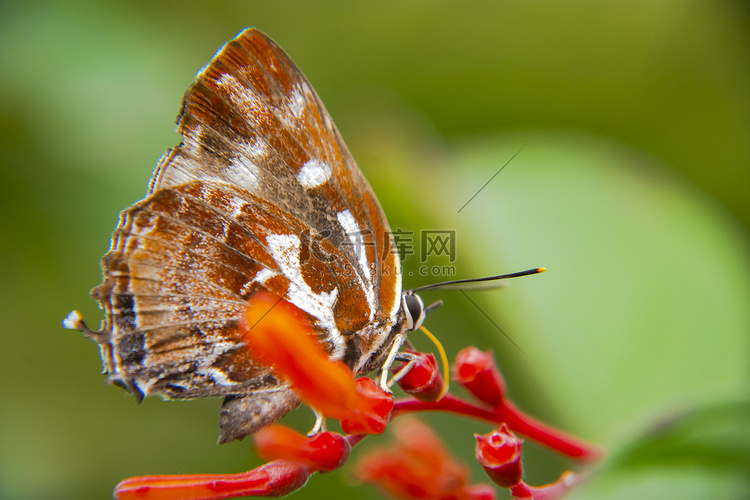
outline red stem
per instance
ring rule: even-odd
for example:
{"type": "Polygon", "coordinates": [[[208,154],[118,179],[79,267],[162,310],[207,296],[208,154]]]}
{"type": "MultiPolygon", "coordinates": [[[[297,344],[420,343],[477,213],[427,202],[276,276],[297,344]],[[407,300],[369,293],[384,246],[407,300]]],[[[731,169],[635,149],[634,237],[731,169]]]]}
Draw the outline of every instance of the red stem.
{"type": "Polygon", "coordinates": [[[496,408],[480,407],[450,394],[446,394],[442,399],[436,402],[424,402],[411,398],[400,399],[395,402],[393,412],[394,417],[407,412],[430,411],[443,411],[466,416],[498,424],[506,423],[510,429],[523,435],[569,457],[584,461],[591,461],[601,458],[603,453],[600,449],[594,446],[553,428],[525,414],[508,401],[503,401],[496,408]]]}

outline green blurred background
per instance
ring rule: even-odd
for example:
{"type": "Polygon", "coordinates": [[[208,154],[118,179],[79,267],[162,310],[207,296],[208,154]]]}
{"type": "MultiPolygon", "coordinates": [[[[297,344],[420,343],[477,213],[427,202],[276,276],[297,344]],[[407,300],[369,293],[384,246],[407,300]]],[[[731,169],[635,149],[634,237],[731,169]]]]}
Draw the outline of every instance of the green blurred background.
{"type": "MultiPolygon", "coordinates": [[[[518,350],[460,292],[424,293],[426,301],[445,299],[425,324],[444,341],[451,357],[466,344],[495,349],[514,400],[531,414],[610,449],[611,457],[576,498],[749,498],[750,408],[748,401],[750,298],[748,228],[750,224],[750,7],[742,1],[531,2],[449,1],[372,2],[162,1],[54,2],[0,2],[0,302],[3,314],[0,354],[0,499],[107,499],[117,481],[136,474],[241,472],[258,464],[247,441],[216,446],[219,401],[165,402],[151,398],[139,406],[120,389],[104,385],[96,346],[76,333],[61,329],[60,320],[75,307],[95,326],[101,316],[87,291],[100,281],[99,264],[120,211],[141,197],[157,157],[180,140],[173,127],[182,94],[216,49],[245,26],[257,26],[289,52],[318,91],[385,208],[393,229],[456,229],[458,277],[470,277],[547,266],[548,273],[516,281],[505,290],[468,293],[472,300],[519,345],[518,350]],[[458,214],[458,210],[520,148],[519,155],[458,214]]],[[[345,470],[314,478],[296,498],[381,498],[374,488],[358,485],[345,470]]],[[[472,462],[473,434],[490,427],[441,415],[427,417],[455,453],[472,462]]],[[[525,461],[527,482],[542,485],[576,465],[528,442],[525,461]]],[[[412,287],[444,278],[419,275],[420,260],[412,255],[405,263],[405,286],[412,287]]],[[[302,409],[287,421],[303,431],[313,418],[302,409]]],[[[482,471],[472,464],[474,482],[485,481],[482,471]]],[[[357,453],[386,438],[364,442],[357,453]]],[[[415,333],[417,347],[431,348],[415,333]]]]}

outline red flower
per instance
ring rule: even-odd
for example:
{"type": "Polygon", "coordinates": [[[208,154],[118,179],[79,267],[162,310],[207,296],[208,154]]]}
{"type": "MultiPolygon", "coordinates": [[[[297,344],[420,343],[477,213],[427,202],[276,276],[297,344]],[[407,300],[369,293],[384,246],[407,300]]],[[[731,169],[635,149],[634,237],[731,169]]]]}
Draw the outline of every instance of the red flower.
{"type": "MultiPolygon", "coordinates": [[[[340,418],[342,430],[348,434],[380,434],[384,431],[389,420],[394,403],[394,399],[392,395],[386,393],[370,378],[362,377],[355,380],[355,388],[357,393],[356,406],[349,408],[350,414],[340,418]]],[[[335,394],[327,396],[336,398],[335,394]]]]}
{"type": "Polygon", "coordinates": [[[522,481],[511,488],[511,492],[516,500],[556,500],[565,496],[571,488],[575,487],[581,481],[581,476],[575,474],[571,472],[564,472],[558,481],[541,487],[532,487],[527,485],[522,481]]]}
{"type": "Polygon", "coordinates": [[[389,418],[394,399],[366,378],[355,382],[351,372],[342,362],[330,359],[324,350],[317,342],[310,326],[303,320],[299,309],[287,301],[259,291],[249,302],[243,327],[247,332],[243,339],[251,352],[273,368],[274,374],[288,381],[300,398],[313,408],[330,418],[341,420],[346,432],[377,434],[382,433],[389,418]]]}
{"type": "Polygon", "coordinates": [[[399,422],[394,426],[397,442],[388,448],[375,448],[359,461],[357,473],[361,479],[374,483],[384,490],[397,498],[405,500],[427,499],[436,500],[494,500],[494,491],[484,485],[470,486],[468,468],[451,457],[441,442],[428,427],[416,420],[411,419],[399,422]]]}
{"type": "MultiPolygon", "coordinates": [[[[438,400],[442,397],[445,384],[439,372],[435,355],[416,352],[413,353],[415,360],[409,371],[402,378],[398,380],[398,384],[404,392],[413,396],[421,401],[426,401],[430,402],[438,400]]],[[[393,372],[396,373],[406,365],[403,364],[397,368],[393,368],[393,372]]]]}
{"type": "Polygon", "coordinates": [[[304,486],[312,472],[307,467],[298,463],[277,460],[247,472],[233,475],[171,475],[136,477],[127,479],[118,484],[114,491],[114,495],[117,500],[218,500],[243,496],[266,496],[277,497],[286,495],[304,486]]]}
{"type": "Polygon", "coordinates": [[[521,447],[522,441],[514,436],[509,430],[506,424],[501,424],[500,429],[483,436],[475,434],[477,441],[475,451],[476,457],[492,480],[501,487],[508,488],[519,483],[523,475],[521,460],[521,447]]]}
{"type": "Polygon", "coordinates": [[[505,383],[502,376],[496,366],[491,352],[484,352],[474,347],[469,347],[461,350],[457,356],[454,367],[454,379],[480,400],[492,406],[497,406],[502,402],[505,396],[505,383]]]}
{"type": "Polygon", "coordinates": [[[301,463],[316,471],[329,472],[342,466],[348,459],[351,447],[345,438],[339,434],[328,432],[321,432],[311,437],[305,436],[285,426],[275,424],[261,429],[254,434],[257,456],[266,459],[282,459],[301,463]]]}

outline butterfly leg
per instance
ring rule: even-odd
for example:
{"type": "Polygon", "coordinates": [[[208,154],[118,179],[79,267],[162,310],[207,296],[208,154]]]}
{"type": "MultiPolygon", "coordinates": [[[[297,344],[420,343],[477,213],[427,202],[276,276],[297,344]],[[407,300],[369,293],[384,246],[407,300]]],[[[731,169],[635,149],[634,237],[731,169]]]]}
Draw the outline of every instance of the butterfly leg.
{"type": "Polygon", "coordinates": [[[312,437],[322,431],[326,431],[326,420],[324,415],[314,408],[312,408],[313,412],[315,413],[316,419],[314,426],[307,434],[308,437],[312,437]]]}
{"type": "Polygon", "coordinates": [[[388,387],[390,388],[408,373],[411,369],[416,361],[416,357],[413,353],[407,352],[400,352],[395,358],[395,360],[405,362],[407,363],[397,371],[388,383],[388,387]]]}
{"type": "Polygon", "coordinates": [[[399,354],[399,349],[406,340],[406,336],[402,334],[399,334],[395,336],[388,355],[381,368],[379,385],[382,390],[390,394],[391,392],[389,388],[392,384],[388,384],[388,373],[391,366],[394,362],[399,354]]]}

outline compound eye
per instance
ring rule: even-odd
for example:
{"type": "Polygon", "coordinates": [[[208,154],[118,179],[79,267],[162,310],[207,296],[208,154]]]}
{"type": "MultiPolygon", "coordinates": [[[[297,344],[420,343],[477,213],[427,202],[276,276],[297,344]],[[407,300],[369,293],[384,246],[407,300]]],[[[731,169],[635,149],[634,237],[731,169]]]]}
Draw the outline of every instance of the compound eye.
{"type": "Polygon", "coordinates": [[[411,331],[420,327],[425,318],[424,305],[420,297],[414,294],[405,294],[403,298],[405,312],[406,314],[406,330],[411,331]]]}

